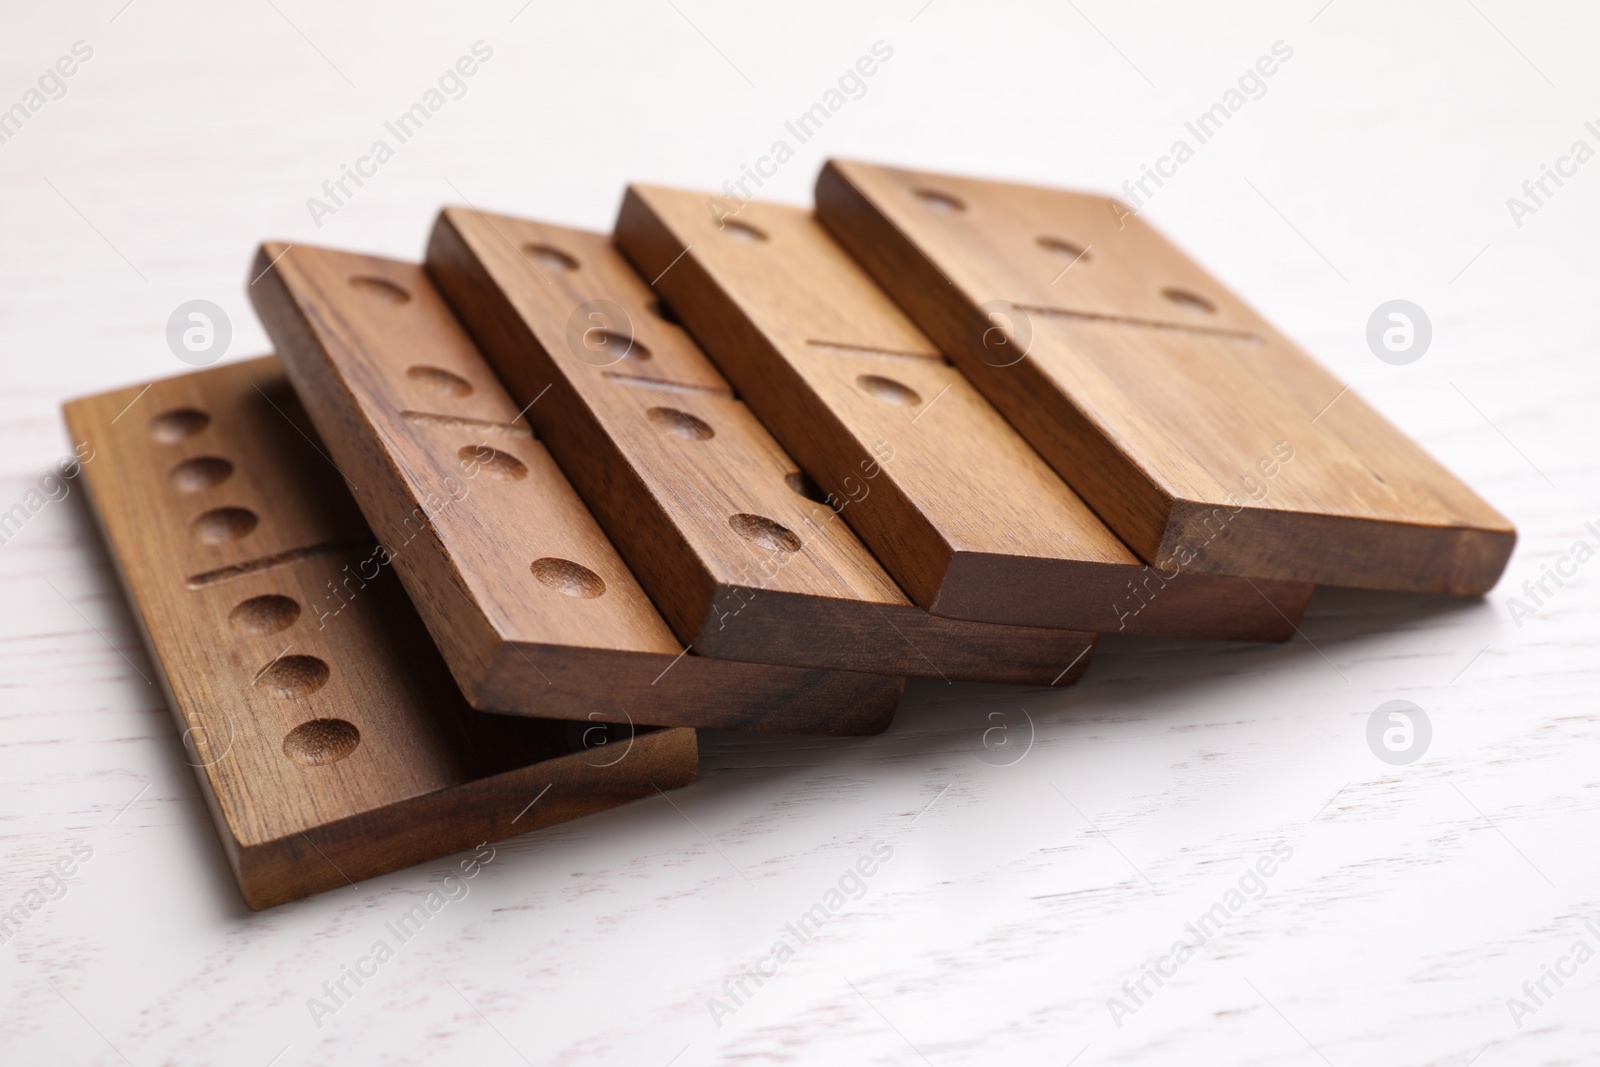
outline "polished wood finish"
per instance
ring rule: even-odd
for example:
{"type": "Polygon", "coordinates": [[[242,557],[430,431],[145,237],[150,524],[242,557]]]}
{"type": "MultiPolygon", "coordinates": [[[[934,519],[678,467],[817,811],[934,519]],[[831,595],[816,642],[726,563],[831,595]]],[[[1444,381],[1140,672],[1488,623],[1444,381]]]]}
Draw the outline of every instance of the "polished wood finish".
{"type": "Polygon", "coordinates": [[[416,614],[387,568],[368,569],[375,543],[336,473],[323,457],[276,359],[242,362],[70,402],[64,410],[71,435],[85,447],[84,483],[244,898],[251,908],[266,907],[689,783],[696,771],[695,733],[688,729],[639,730],[480,714],[467,706],[416,614]],[[595,731],[610,731],[618,747],[601,750],[595,731]]]}
{"type": "Polygon", "coordinates": [[[1271,640],[1291,637],[1312,591],[1311,585],[1174,572],[1164,577],[1142,562],[1058,476],[804,209],[751,202],[739,206],[694,192],[632,186],[624,199],[614,238],[786,450],[840,507],[840,513],[917,604],[936,614],[992,622],[1144,634],[1271,640]],[[881,441],[893,448],[894,460],[882,464],[883,490],[853,502],[848,494],[859,464],[881,441]]]}
{"type": "Polygon", "coordinates": [[[831,161],[816,183],[819,218],[1091,506],[1145,559],[1162,568],[1420,592],[1480,594],[1494,586],[1516,539],[1512,524],[1127,207],[1103,198],[1015,184],[932,175],[859,163],[831,161]]]}
{"type": "Polygon", "coordinates": [[[470,702],[479,709],[549,717],[801,733],[858,734],[884,730],[897,706],[901,682],[884,676],[716,660],[685,652],[619,556],[418,265],[307,247],[268,244],[259,252],[252,298],[318,430],[470,702]]]}
{"type": "MultiPolygon", "coordinates": [[[[949,678],[1048,684],[1068,682],[1086,664],[1094,636],[1074,631],[1004,626],[938,618],[914,606],[833,509],[815,499],[798,468],[681,328],[651,311],[654,295],[603,235],[449,208],[435,226],[426,262],[441,288],[680,638],[707,655],[949,678]]],[[[879,476],[894,454],[888,445],[857,465],[861,493],[892,491],[879,476]]]]}

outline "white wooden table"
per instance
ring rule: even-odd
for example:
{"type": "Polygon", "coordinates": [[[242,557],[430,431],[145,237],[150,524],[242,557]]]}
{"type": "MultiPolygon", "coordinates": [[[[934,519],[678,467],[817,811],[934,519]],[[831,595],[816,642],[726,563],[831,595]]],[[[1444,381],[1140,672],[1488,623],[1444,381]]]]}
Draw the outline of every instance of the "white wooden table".
{"type": "Polygon", "coordinates": [[[0,953],[0,1060],[7,1064],[616,1063],[1530,1064],[1595,1062],[1600,911],[1596,562],[1561,562],[1600,516],[1593,413],[1600,396],[1600,162],[1560,163],[1578,140],[1600,149],[1593,6],[1550,2],[1139,4],[820,3],[759,12],[729,0],[616,3],[345,4],[96,0],[94,4],[10,5],[0,19],[0,108],[11,107],[80,39],[93,53],[0,147],[0,511],[25,498],[67,448],[56,408],[63,398],[184,370],[163,339],[168,314],[186,299],[213,299],[232,317],[231,359],[265,350],[243,292],[251,248],[265,236],[415,257],[437,206],[456,201],[605,229],[629,178],[715,189],[787,140],[794,158],[764,168],[762,195],[804,203],[820,159],[837,154],[1118,191],[1148,164],[1171,172],[1144,210],[1513,518],[1523,535],[1502,587],[1481,603],[1321,591],[1298,639],[1278,647],[1107,639],[1085,682],[1062,693],[916,683],[888,735],[850,742],[705,735],[702,780],[682,792],[504,843],[480,877],[330,1016],[311,1007],[451,863],[448,859],[255,915],[242,907],[78,491],[46,504],[0,547],[0,909],[23,908],[0,953]],[[493,54],[364,184],[315,221],[307,205],[480,39],[493,54]],[[1364,340],[1368,315],[1396,297],[1426,309],[1432,347],[1406,367],[1379,362],[1364,340]],[[1433,727],[1428,750],[1408,766],[1382,762],[1367,745],[1369,715],[1390,699],[1415,702],[1433,727]],[[786,128],[880,40],[893,54],[803,145],[786,128]],[[1293,52],[1203,145],[1185,130],[1280,40],[1293,52]],[[1573,575],[1521,619],[1508,600],[1557,564],[1573,575]],[[1546,163],[1570,172],[1535,203],[1521,189],[1546,163]],[[820,902],[829,918],[801,944],[784,927],[820,902]],[[1196,150],[1181,164],[1159,162],[1182,137],[1196,150]],[[981,741],[1023,743],[1013,764],[981,741]],[[877,847],[871,878],[847,877],[877,847]]]}

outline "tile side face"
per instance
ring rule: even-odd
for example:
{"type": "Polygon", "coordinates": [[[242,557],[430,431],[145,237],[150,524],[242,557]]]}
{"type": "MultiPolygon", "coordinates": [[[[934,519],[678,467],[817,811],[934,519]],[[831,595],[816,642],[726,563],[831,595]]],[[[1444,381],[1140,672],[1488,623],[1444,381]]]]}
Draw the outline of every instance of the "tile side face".
{"type": "Polygon", "coordinates": [[[1516,540],[1512,524],[1129,209],[1106,199],[1046,189],[834,161],[825,168],[817,189],[819,217],[1054,467],[1136,551],[1153,563],[1171,559],[1203,572],[1424,592],[1479,594],[1493,587],[1516,540]]]}

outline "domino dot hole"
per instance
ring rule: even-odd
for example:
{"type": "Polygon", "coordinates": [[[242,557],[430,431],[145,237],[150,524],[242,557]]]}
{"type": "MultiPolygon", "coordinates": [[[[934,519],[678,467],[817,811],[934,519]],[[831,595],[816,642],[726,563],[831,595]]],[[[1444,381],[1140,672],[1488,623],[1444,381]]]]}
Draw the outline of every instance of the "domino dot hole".
{"type": "Polygon", "coordinates": [[[171,468],[168,474],[169,480],[177,491],[188,494],[198,493],[220,484],[228,479],[235,472],[232,463],[224,458],[213,456],[200,456],[183,461],[171,468]]]}
{"type": "Polygon", "coordinates": [[[180,408],[163,413],[152,420],[150,424],[150,432],[153,438],[163,443],[176,443],[191,437],[205,430],[210,422],[210,416],[202,411],[190,408],[180,408]]]}
{"type": "Polygon", "coordinates": [[[247,634],[261,636],[277,633],[287,629],[296,622],[301,613],[300,603],[290,597],[274,594],[268,594],[250,598],[241,602],[230,612],[229,622],[236,631],[247,634]]]}
{"type": "Polygon", "coordinates": [[[1092,260],[1088,250],[1084,246],[1072,241],[1052,236],[1041,236],[1036,239],[1036,243],[1042,248],[1059,255],[1070,261],[1079,262],[1088,262],[1092,260]]]}
{"type": "Polygon", "coordinates": [[[758,244],[768,241],[767,234],[754,226],[731,219],[725,219],[720,224],[723,232],[732,239],[741,243],[750,244],[758,244]]]}
{"type": "Polygon", "coordinates": [[[575,271],[580,267],[577,260],[562,250],[547,245],[536,243],[527,243],[522,246],[521,252],[542,269],[565,272],[575,271]]]}
{"type": "Polygon", "coordinates": [[[257,526],[259,521],[257,515],[248,509],[237,507],[223,507],[206,511],[194,519],[190,527],[192,535],[198,542],[208,545],[220,545],[241,539],[251,533],[257,526]]]}
{"type": "Polygon", "coordinates": [[[583,346],[597,356],[607,357],[612,362],[624,360],[643,361],[651,358],[651,351],[635,338],[605,329],[594,328],[584,331],[582,337],[583,346]]]}
{"type": "Polygon", "coordinates": [[[599,575],[578,563],[555,557],[545,557],[533,561],[530,568],[534,577],[543,584],[566,596],[582,599],[597,598],[605,593],[607,587],[599,575]]]}
{"type": "Polygon", "coordinates": [[[326,662],[315,656],[295,654],[281,656],[273,661],[258,674],[255,681],[257,686],[283,697],[290,698],[307,696],[322,688],[330,677],[330,670],[326,662]]]}
{"type": "Polygon", "coordinates": [[[740,513],[730,516],[729,525],[737,534],[753,544],[771,551],[792,553],[799,551],[803,544],[800,538],[792,531],[771,519],[753,514],[740,513]]]}
{"type": "Polygon", "coordinates": [[[360,744],[360,732],[354,724],[339,718],[316,718],[298,725],[285,736],[282,747],[285,756],[297,763],[307,766],[323,766],[337,762],[349,756],[360,744]]]}
{"type": "Polygon", "coordinates": [[[406,374],[409,379],[421,387],[442,397],[461,398],[472,394],[473,388],[470,382],[458,375],[438,367],[418,364],[408,368],[406,374]]]}
{"type": "Polygon", "coordinates": [[[708,441],[715,436],[715,432],[711,426],[703,420],[691,414],[677,409],[664,407],[653,407],[647,410],[646,415],[650,422],[663,432],[686,440],[697,441],[708,441]]]}
{"type": "Polygon", "coordinates": [[[370,275],[353,275],[348,278],[348,283],[359,292],[381,302],[394,306],[402,305],[411,301],[411,294],[403,287],[387,279],[370,275]]]}
{"type": "Polygon", "coordinates": [[[800,471],[794,471],[785,475],[785,482],[792,491],[801,496],[818,503],[828,503],[827,493],[808,475],[800,471]]]}
{"type": "Polygon", "coordinates": [[[501,481],[517,481],[527,476],[529,470],[517,457],[485,445],[480,444],[464,446],[457,452],[464,471],[473,474],[481,472],[501,481]]]}
{"type": "Polygon", "coordinates": [[[1171,302],[1185,310],[1196,313],[1212,314],[1216,312],[1216,307],[1211,301],[1204,297],[1190,291],[1178,288],[1169,287],[1162,290],[1161,295],[1171,302]]]}
{"type": "Polygon", "coordinates": [[[911,407],[920,404],[921,398],[919,394],[909,387],[895,380],[882,376],[869,374],[858,376],[856,386],[863,391],[881,401],[899,406],[911,407]]]}
{"type": "Polygon", "coordinates": [[[914,194],[930,209],[938,213],[951,214],[966,211],[966,205],[962,200],[948,193],[928,188],[914,189],[914,194]]]}

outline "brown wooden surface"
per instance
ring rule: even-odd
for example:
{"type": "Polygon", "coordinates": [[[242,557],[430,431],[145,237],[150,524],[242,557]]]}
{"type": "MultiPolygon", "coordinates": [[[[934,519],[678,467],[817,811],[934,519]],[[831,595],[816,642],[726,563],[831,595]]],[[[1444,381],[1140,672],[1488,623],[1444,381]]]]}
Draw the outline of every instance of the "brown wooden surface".
{"type": "Polygon", "coordinates": [[[1504,518],[1278,331],[1128,209],[1104,198],[1020,185],[925,174],[833,160],[816,185],[818,216],[1035,447],[1133,548],[1154,564],[1216,573],[1423,592],[1481,594],[1494,585],[1509,558],[1516,531],[1504,518]]]}
{"type": "Polygon", "coordinates": [[[310,248],[266,245],[258,255],[252,297],[323,440],[381,541],[468,699],[478,709],[551,717],[803,733],[858,734],[884,730],[898,703],[900,680],[872,674],[800,669],[687,655],[652,604],[418,265],[310,248]]]}
{"type": "Polygon", "coordinates": [[[705,350],[790,455],[840,505],[840,513],[917,604],[936,614],[982,621],[1129,633],[1271,640],[1291,637],[1313,589],[1305,584],[1182,573],[1160,576],[1121,541],[966,380],[806,210],[747,201],[727,226],[722,220],[736,205],[693,192],[632,186],[624,200],[614,239],[705,350]],[[882,464],[881,489],[853,502],[848,488],[877,443],[888,442],[895,459],[882,464]]]}
{"type": "MultiPolygon", "coordinates": [[[[651,312],[655,297],[604,235],[448,208],[436,224],[428,251],[428,267],[511,391],[681,639],[707,655],[952,678],[1058,685],[1075,677],[1085,666],[1094,636],[1075,631],[1005,626],[939,618],[915,607],[832,508],[808,496],[797,467],[680,327],[651,312]]],[[[863,492],[882,491],[879,464],[893,461],[887,451],[858,465],[863,492]]]]}
{"type": "Polygon", "coordinates": [[[267,357],[208,370],[70,402],[64,407],[70,433],[94,452],[82,471],[93,505],[244,897],[253,909],[276,904],[688,783],[696,773],[695,734],[690,729],[641,729],[629,739],[620,729],[613,748],[584,744],[587,724],[480,714],[467,706],[406,597],[386,567],[373,573],[332,616],[316,608],[369,556],[374,542],[338,477],[307,436],[311,430],[276,360],[267,357]]]}

